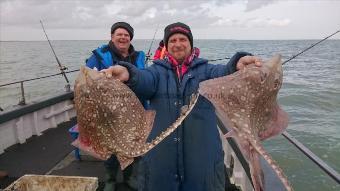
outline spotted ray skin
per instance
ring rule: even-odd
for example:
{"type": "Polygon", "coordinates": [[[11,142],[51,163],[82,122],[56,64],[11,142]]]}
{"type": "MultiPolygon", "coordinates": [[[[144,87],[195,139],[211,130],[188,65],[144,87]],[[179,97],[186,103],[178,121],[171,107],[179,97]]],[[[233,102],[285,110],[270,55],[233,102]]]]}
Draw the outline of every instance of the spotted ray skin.
{"type": "Polygon", "coordinates": [[[264,190],[264,182],[263,173],[260,164],[259,155],[262,155],[275,171],[287,190],[293,190],[282,170],[265,150],[261,144],[261,141],[281,133],[285,130],[288,124],[288,116],[279,106],[276,101],[278,92],[281,87],[283,73],[282,71],[281,56],[277,55],[270,60],[266,62],[260,68],[253,65],[246,66],[243,70],[238,71],[231,75],[210,80],[200,83],[199,93],[209,100],[214,106],[217,113],[226,127],[230,128],[230,132],[225,137],[234,137],[240,146],[242,151],[248,160],[250,166],[253,184],[256,191],[264,190]]]}
{"type": "Polygon", "coordinates": [[[144,154],[150,150],[176,129],[190,112],[196,103],[198,96],[193,96],[191,103],[185,110],[178,120],[175,121],[170,127],[149,143],[145,142],[152,128],[155,115],[155,111],[146,111],[134,93],[123,83],[118,80],[105,78],[105,76],[96,71],[82,66],[80,73],[75,82],[75,106],[77,113],[77,117],[79,129],[79,138],[73,144],[93,156],[100,159],[106,160],[113,154],[115,154],[123,169],[133,162],[133,158],[144,154]]]}

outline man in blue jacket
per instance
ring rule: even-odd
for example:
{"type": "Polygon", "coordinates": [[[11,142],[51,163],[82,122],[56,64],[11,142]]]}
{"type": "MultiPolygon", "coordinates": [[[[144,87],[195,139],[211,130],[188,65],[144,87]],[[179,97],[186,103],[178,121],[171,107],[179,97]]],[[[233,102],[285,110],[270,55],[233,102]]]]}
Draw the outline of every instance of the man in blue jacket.
{"type": "MultiPolygon", "coordinates": [[[[189,26],[182,23],[174,23],[167,26],[164,31],[164,42],[168,52],[165,59],[161,60],[156,60],[153,65],[144,70],[139,70],[135,67],[125,62],[119,62],[119,65],[111,67],[103,71],[108,77],[112,76],[126,82],[133,91],[142,98],[150,100],[150,108],[156,111],[156,115],[153,128],[148,138],[148,142],[153,139],[173,123],[180,115],[182,106],[189,104],[190,96],[197,91],[200,82],[206,80],[223,76],[230,74],[242,68],[248,64],[254,63],[261,67],[261,62],[259,58],[244,52],[239,52],[234,55],[227,64],[208,64],[208,60],[198,58],[193,50],[193,37],[189,26]]],[[[139,190],[150,191],[225,191],[224,155],[218,130],[214,108],[208,100],[200,96],[195,107],[179,128],[143,157],[140,164],[140,169],[138,182],[139,190]]]]}
{"type": "Polygon", "coordinates": [[[93,53],[91,57],[86,61],[86,66],[95,69],[99,71],[103,69],[109,68],[111,66],[115,65],[119,61],[123,61],[128,62],[134,65],[138,68],[144,68],[145,55],[143,51],[135,51],[133,45],[130,43],[133,38],[134,34],[134,30],[128,23],[124,22],[117,22],[112,25],[111,30],[111,39],[108,44],[103,45],[100,47],[92,51],[93,53]]]}
{"type": "MultiPolygon", "coordinates": [[[[108,44],[103,45],[100,47],[92,51],[93,53],[90,58],[86,62],[86,66],[95,69],[99,71],[110,67],[111,66],[116,65],[119,61],[123,61],[127,62],[131,65],[140,69],[144,68],[145,55],[143,51],[135,51],[133,46],[131,43],[134,34],[134,30],[128,23],[124,22],[117,22],[112,25],[111,30],[111,39],[108,44]]],[[[137,189],[137,162],[134,163],[128,168],[123,172],[122,172],[117,159],[113,154],[105,163],[106,173],[106,178],[104,191],[130,191],[137,189]]]]}

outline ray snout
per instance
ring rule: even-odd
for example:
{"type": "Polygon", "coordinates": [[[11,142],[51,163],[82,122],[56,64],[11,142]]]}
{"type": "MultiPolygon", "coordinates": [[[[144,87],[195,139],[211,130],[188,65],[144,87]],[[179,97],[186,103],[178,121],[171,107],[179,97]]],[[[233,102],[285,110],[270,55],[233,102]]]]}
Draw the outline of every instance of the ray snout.
{"type": "Polygon", "coordinates": [[[281,73],[282,69],[282,58],[281,60],[282,56],[279,54],[277,54],[273,56],[270,60],[265,63],[266,66],[270,68],[276,68],[276,71],[280,73],[281,73]]]}

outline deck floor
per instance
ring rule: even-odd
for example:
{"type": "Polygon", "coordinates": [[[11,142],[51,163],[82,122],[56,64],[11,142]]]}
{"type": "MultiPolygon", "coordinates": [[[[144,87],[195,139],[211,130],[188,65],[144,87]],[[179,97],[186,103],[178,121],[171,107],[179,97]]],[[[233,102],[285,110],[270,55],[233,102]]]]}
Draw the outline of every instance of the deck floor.
{"type": "MultiPolygon", "coordinates": [[[[43,175],[45,174],[71,176],[79,176],[98,177],[99,181],[99,188],[96,190],[102,190],[104,185],[104,179],[105,171],[103,161],[98,160],[86,155],[82,155],[82,160],[78,162],[73,153],[75,148],[71,145],[72,139],[68,131],[69,128],[76,124],[76,119],[61,124],[56,128],[47,130],[40,136],[34,136],[29,139],[23,144],[17,144],[6,149],[4,153],[0,155],[0,169],[7,172],[8,176],[0,179],[0,190],[5,188],[14,181],[25,174],[34,174],[43,175]]],[[[273,173],[265,174],[266,184],[266,188],[274,188],[275,191],[282,190],[282,183],[273,177],[273,173]]],[[[232,184],[227,184],[226,190],[231,191],[235,191],[239,189],[232,184]]],[[[268,165],[262,159],[261,161],[264,171],[272,171],[268,165]]]]}
{"type": "Polygon", "coordinates": [[[23,144],[17,144],[6,149],[4,153],[0,155],[0,169],[7,172],[9,176],[0,179],[0,189],[4,189],[11,183],[20,177],[26,174],[37,174],[42,175],[47,174],[58,175],[81,176],[85,176],[98,177],[100,182],[103,182],[104,176],[104,169],[103,162],[84,156],[84,160],[80,161],[76,160],[73,154],[74,147],[71,145],[72,139],[67,130],[77,122],[74,118],[73,120],[61,124],[56,128],[47,130],[40,136],[34,136],[29,139],[23,144]]]}
{"type": "MultiPolygon", "coordinates": [[[[56,128],[47,130],[40,136],[34,136],[29,139],[23,144],[17,144],[6,149],[4,153],[0,155],[0,169],[7,172],[8,176],[0,179],[0,190],[5,188],[14,181],[25,174],[34,174],[43,175],[45,174],[71,176],[79,176],[98,177],[99,181],[99,186],[98,190],[102,190],[103,186],[105,171],[103,162],[95,159],[86,155],[82,155],[82,160],[78,162],[73,153],[74,147],[71,145],[72,139],[68,131],[69,128],[76,124],[76,119],[72,120],[61,124],[56,128]]],[[[278,190],[280,182],[270,180],[265,182],[267,183],[266,188],[274,188],[278,190]]],[[[227,190],[239,190],[232,184],[227,184],[227,190]]],[[[262,164],[264,169],[268,169],[268,164],[262,164]]],[[[266,177],[266,179],[272,179],[272,177],[266,177]]]]}

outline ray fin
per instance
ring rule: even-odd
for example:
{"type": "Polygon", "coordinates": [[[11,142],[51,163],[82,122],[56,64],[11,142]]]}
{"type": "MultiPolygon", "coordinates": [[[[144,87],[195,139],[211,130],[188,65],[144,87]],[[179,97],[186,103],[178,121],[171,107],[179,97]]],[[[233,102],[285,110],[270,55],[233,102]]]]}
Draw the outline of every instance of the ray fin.
{"type": "Polygon", "coordinates": [[[89,155],[101,160],[106,160],[109,158],[107,157],[108,158],[103,157],[96,152],[95,151],[92,147],[84,144],[79,140],[79,138],[76,139],[76,140],[71,143],[71,145],[75,146],[76,147],[89,154],[89,155]]]}

